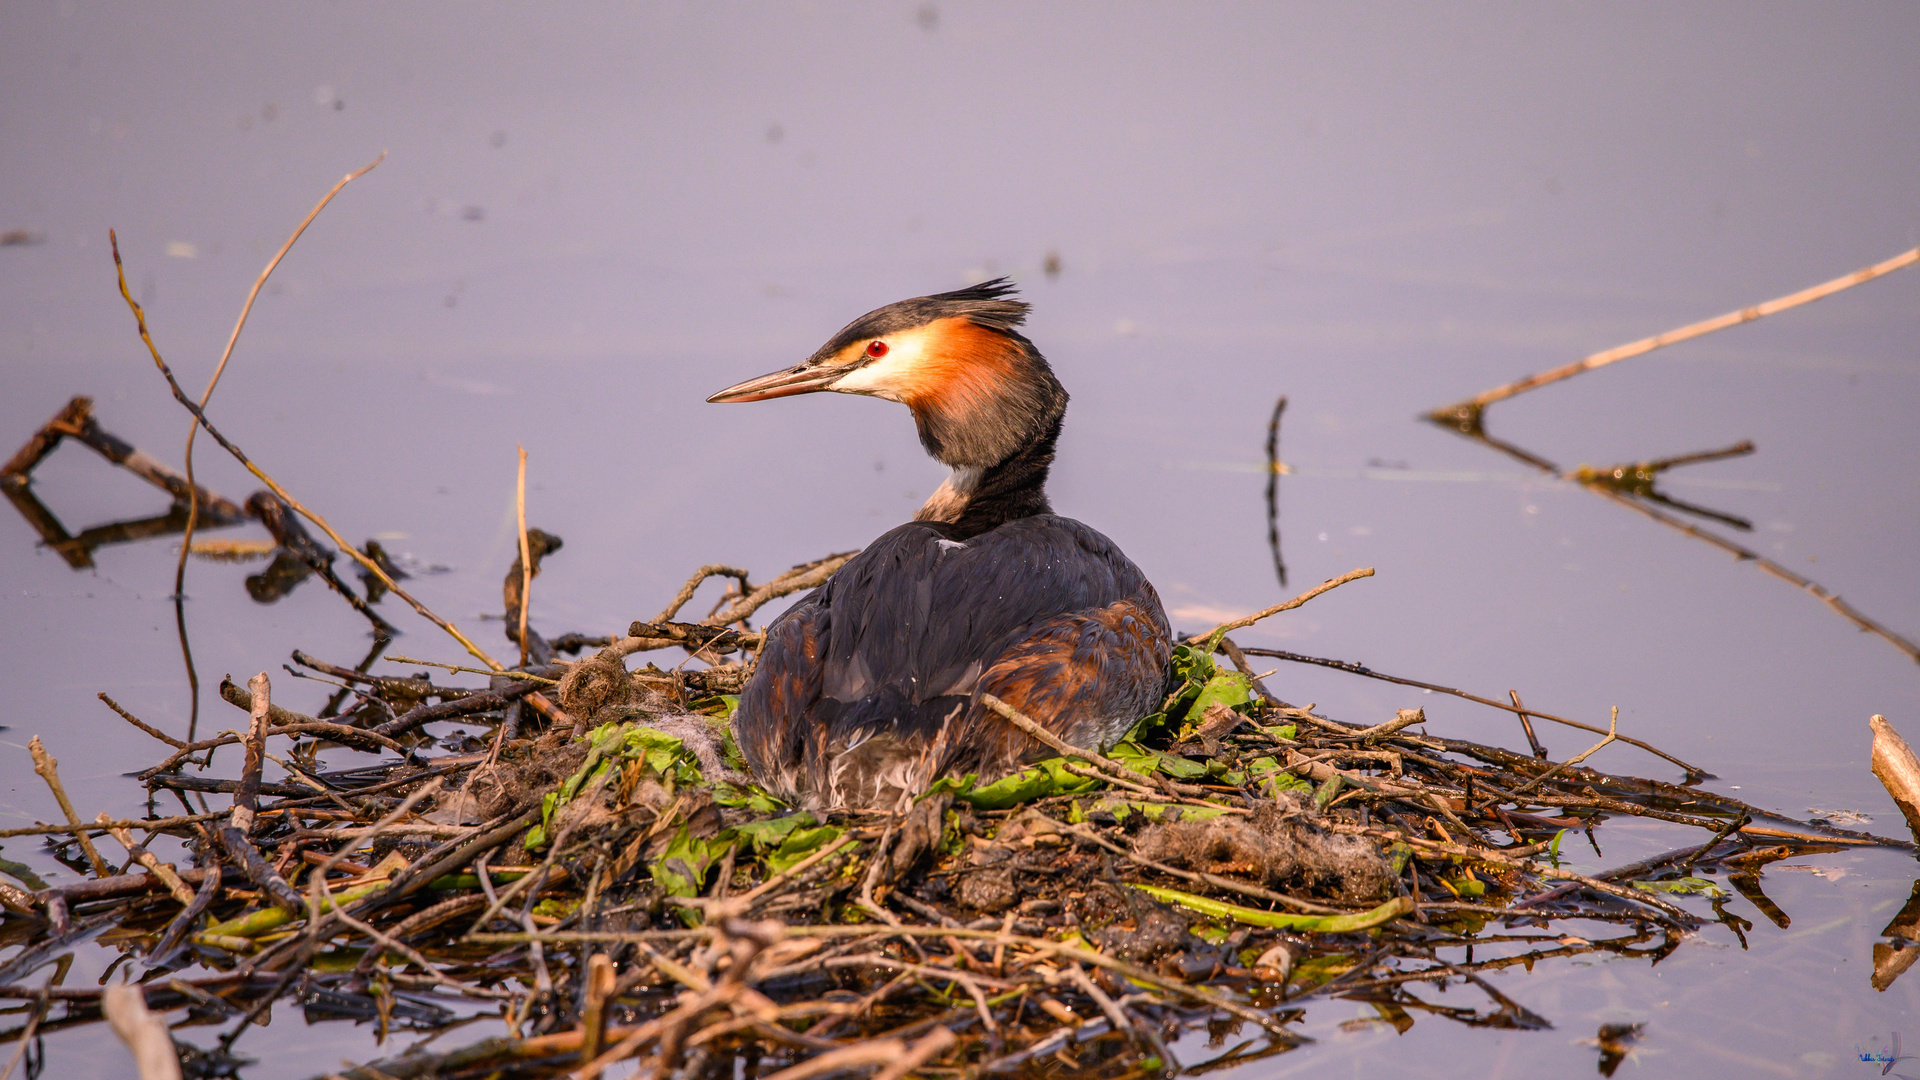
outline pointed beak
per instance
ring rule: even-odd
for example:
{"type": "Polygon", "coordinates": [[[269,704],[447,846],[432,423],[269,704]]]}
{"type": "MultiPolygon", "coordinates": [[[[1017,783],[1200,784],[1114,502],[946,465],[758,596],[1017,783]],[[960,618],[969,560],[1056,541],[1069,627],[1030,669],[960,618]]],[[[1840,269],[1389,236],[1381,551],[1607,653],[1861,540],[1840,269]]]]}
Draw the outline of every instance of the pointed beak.
{"type": "Polygon", "coordinates": [[[712,395],[706,400],[710,403],[751,402],[826,390],[848,370],[843,367],[803,364],[792,368],[768,374],[736,384],[712,395]]]}

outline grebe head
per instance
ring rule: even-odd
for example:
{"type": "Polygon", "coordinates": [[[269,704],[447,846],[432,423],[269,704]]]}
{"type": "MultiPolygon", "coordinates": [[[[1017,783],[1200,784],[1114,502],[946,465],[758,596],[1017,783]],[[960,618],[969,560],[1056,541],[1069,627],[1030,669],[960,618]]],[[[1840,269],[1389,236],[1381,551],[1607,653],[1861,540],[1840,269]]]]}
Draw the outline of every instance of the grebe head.
{"type": "Polygon", "coordinates": [[[930,455],[959,471],[990,469],[1056,434],[1068,398],[1038,350],[1018,331],[1029,305],[1013,298],[1014,286],[1003,278],[956,291],[904,300],[870,312],[849,324],[803,363],[734,385],[706,399],[716,403],[755,401],[819,391],[859,394],[903,403],[912,410],[922,443],[930,455]]]}

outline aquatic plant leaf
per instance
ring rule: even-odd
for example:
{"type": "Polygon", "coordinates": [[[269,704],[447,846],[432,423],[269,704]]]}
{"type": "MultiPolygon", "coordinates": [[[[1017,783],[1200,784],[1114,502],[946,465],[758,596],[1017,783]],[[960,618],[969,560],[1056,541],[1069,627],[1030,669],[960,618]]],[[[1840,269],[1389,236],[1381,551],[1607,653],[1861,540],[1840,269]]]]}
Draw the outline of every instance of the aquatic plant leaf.
{"type": "Polygon", "coordinates": [[[692,837],[689,828],[683,824],[659,858],[648,864],[652,877],[669,895],[685,897],[697,896],[704,890],[706,878],[711,868],[733,845],[730,841],[718,839],[704,840],[692,837]]]}
{"type": "MultiPolygon", "coordinates": [[[[1122,799],[1101,799],[1088,808],[1093,812],[1106,811],[1123,823],[1131,815],[1138,815],[1150,821],[1204,821],[1223,816],[1231,812],[1227,807],[1213,808],[1122,799]]],[[[1079,820],[1084,821],[1086,811],[1081,811],[1079,820]]]]}
{"type": "Polygon", "coordinates": [[[788,809],[788,805],[755,786],[740,787],[720,781],[713,786],[715,802],[724,807],[748,809],[759,814],[778,814],[788,809]]]}
{"type": "Polygon", "coordinates": [[[1249,925],[1313,933],[1341,933],[1367,929],[1387,923],[1412,911],[1414,902],[1408,897],[1396,897],[1374,908],[1359,913],[1323,916],[1283,913],[1245,907],[1177,890],[1137,884],[1131,886],[1165,902],[1175,904],[1214,918],[1230,919],[1249,925]]]}
{"type": "Polygon", "coordinates": [[[773,874],[782,873],[828,845],[835,843],[844,835],[846,830],[838,826],[823,825],[819,827],[794,829],[766,859],[767,870],[773,874]]]}
{"type": "Polygon", "coordinates": [[[819,823],[810,813],[800,812],[782,817],[746,822],[728,829],[721,834],[751,843],[757,852],[763,853],[775,850],[796,830],[814,826],[819,823]]]}
{"type": "Polygon", "coordinates": [[[1001,810],[1037,799],[1058,795],[1078,794],[1099,787],[1100,781],[1066,771],[1067,758],[1050,758],[1036,763],[1020,772],[986,785],[975,785],[975,773],[959,778],[947,778],[934,785],[927,794],[946,792],[977,810],[1001,810]]]}
{"type": "Polygon", "coordinates": [[[1251,681],[1238,671],[1217,672],[1204,683],[1188,708],[1187,714],[1190,723],[1197,723],[1214,704],[1224,705],[1244,712],[1254,699],[1251,681]]]}
{"type": "Polygon", "coordinates": [[[693,710],[706,716],[729,720],[738,706],[739,695],[719,694],[696,699],[689,703],[693,710]]]}
{"type": "Polygon", "coordinates": [[[1187,758],[1154,750],[1129,739],[1116,744],[1107,755],[1132,771],[1145,775],[1162,774],[1178,779],[1191,779],[1208,776],[1208,766],[1187,758]]]}
{"type": "Polygon", "coordinates": [[[1649,892],[1685,895],[1699,895],[1715,899],[1722,898],[1728,895],[1725,889],[1709,880],[1697,877],[1688,876],[1669,880],[1636,880],[1629,882],[1633,887],[1649,892]]]}

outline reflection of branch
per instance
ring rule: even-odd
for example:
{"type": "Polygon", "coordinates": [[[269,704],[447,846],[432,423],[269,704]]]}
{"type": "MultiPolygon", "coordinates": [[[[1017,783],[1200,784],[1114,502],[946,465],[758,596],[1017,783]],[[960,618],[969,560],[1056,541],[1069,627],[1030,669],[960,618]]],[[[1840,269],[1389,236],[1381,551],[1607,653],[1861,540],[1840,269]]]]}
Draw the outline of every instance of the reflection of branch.
{"type": "Polygon", "coordinates": [[[1500,400],[1622,360],[1649,353],[1657,349],[1817,300],[1920,261],[1920,248],[1915,248],[1882,262],[1798,292],[1596,353],[1577,362],[1491,389],[1465,401],[1429,412],[1428,419],[1465,432],[1479,428],[1485,407],[1500,400]]]}
{"type": "Polygon", "coordinates": [[[1284,470],[1279,457],[1279,436],[1281,418],[1289,400],[1283,394],[1276,402],[1270,421],[1266,446],[1268,481],[1266,491],[1270,546],[1279,583],[1284,588],[1287,583],[1287,574],[1281,551],[1281,542],[1278,520],[1278,478],[1284,470]]]}
{"type": "MultiPolygon", "coordinates": [[[[1920,645],[1867,617],[1821,585],[1746,547],[1693,525],[1608,485],[1582,483],[1584,489],[1720,549],[1740,560],[1752,562],[1757,568],[1808,593],[1856,626],[1886,641],[1920,664],[1920,645]]],[[[1473,430],[1460,426],[1453,416],[1431,415],[1434,422],[1543,471],[1560,476],[1559,470],[1535,455],[1488,435],[1478,428],[1478,416],[1476,412],[1473,430]]],[[[1668,464],[1702,459],[1702,455],[1688,455],[1666,460],[1668,464]]],[[[1710,456],[1726,456],[1738,446],[1725,451],[1706,452],[1710,456]]],[[[1578,475],[1564,478],[1579,480],[1578,475]]]]}
{"type": "Polygon", "coordinates": [[[1600,488],[1654,502],[1684,512],[1716,521],[1741,531],[1752,531],[1752,523],[1743,518],[1672,498],[1655,489],[1660,472],[1676,466],[1713,461],[1752,453],[1755,448],[1751,440],[1743,441],[1722,449],[1695,452],[1662,459],[1597,469],[1584,465],[1562,477],[1590,488],[1600,488]]]}

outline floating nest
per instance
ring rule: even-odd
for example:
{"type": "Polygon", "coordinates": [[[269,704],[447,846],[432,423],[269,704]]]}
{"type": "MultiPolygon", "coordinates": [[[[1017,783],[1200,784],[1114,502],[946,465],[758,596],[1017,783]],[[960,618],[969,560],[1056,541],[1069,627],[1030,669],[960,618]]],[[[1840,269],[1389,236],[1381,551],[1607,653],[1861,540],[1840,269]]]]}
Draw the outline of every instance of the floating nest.
{"type": "Polygon", "coordinates": [[[51,887],[9,863],[25,887],[0,887],[0,994],[17,1002],[11,1040],[93,1022],[119,1007],[97,987],[65,987],[61,957],[88,940],[121,953],[155,1023],[169,1026],[188,1076],[230,1075],[244,1063],[233,1044],[275,1002],[296,1003],[306,1018],[372,1025],[392,1056],[332,1075],[361,1078],[592,1076],[637,1057],[653,1076],[763,1078],[1040,1073],[1109,1077],[1195,1072],[1284,1052],[1309,1040],[1297,1030],[1309,1002],[1334,996],[1370,1003],[1382,1023],[1403,1028],[1418,1011],[1473,1025],[1544,1028],[1549,1021],[1486,982],[1485,971],[1592,952],[1659,960],[1702,922],[1670,897],[1698,893],[1738,933],[1710,871],[1761,901],[1758,870],[1770,860],[1877,839],[1777,817],[1693,787],[1624,777],[1426,733],[1418,710],[1369,726],[1343,723],[1275,699],[1223,632],[1179,646],[1164,706],[1105,754],[1064,754],[997,781],[948,778],[905,813],[811,813],[786,807],[750,782],[727,725],[754,646],[753,608],[830,575],[838,558],[805,565],[756,590],[744,576],[703,623],[672,621],[710,567],[658,618],[617,641],[529,639],[536,662],[472,688],[333,665],[296,652],[298,663],[350,686],[316,717],[274,706],[265,674],[220,692],[251,716],[247,732],[181,745],[139,780],[190,811],[180,816],[33,828],[82,879],[51,887]],[[1596,827],[1612,815],[1648,816],[1701,830],[1700,843],[1591,877],[1561,867],[1563,845],[1596,843],[1596,827]],[[448,1051],[446,1029],[489,1019],[507,1032],[448,1051]],[[627,667],[633,653],[666,647],[693,654],[675,670],[627,667]],[[377,764],[329,770],[322,759],[344,749],[380,754],[377,764]],[[229,810],[194,813],[183,792],[232,797],[229,810]],[[169,866],[146,849],[174,837],[192,865],[169,866]],[[216,750],[237,744],[237,779],[214,778],[216,750]],[[112,873],[98,847],[125,844],[132,872],[112,873]],[[1474,989],[1440,1004],[1425,992],[1451,983],[1474,989]],[[552,659],[555,647],[599,651],[573,663],[552,659]],[[262,782],[269,754],[288,776],[262,782]]]}

